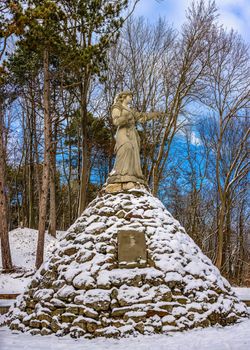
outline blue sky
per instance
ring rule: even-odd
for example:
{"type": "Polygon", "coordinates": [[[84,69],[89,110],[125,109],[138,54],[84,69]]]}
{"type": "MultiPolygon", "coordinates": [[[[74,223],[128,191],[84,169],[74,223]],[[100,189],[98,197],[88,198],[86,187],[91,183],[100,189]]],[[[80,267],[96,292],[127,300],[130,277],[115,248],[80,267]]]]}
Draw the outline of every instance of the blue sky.
{"type": "MultiPolygon", "coordinates": [[[[156,20],[159,16],[165,17],[168,21],[170,23],[174,25],[174,27],[178,29],[185,20],[185,11],[192,1],[193,0],[140,0],[136,7],[135,14],[137,16],[142,16],[147,18],[152,22],[156,20]]],[[[243,37],[246,41],[250,42],[250,0],[215,0],[220,14],[218,21],[224,26],[229,29],[233,28],[233,29],[238,31],[243,37]]]]}

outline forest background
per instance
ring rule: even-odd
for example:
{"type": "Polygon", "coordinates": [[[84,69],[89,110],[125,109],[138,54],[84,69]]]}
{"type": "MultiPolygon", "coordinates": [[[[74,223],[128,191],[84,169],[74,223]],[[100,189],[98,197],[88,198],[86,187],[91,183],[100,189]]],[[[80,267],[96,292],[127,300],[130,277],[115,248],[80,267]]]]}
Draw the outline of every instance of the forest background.
{"type": "Polygon", "coordinates": [[[185,22],[177,30],[162,17],[152,24],[142,18],[132,17],[138,1],[82,0],[34,0],[30,1],[3,1],[0,5],[0,164],[0,226],[3,267],[9,271],[12,267],[7,231],[19,226],[39,229],[36,266],[40,266],[43,260],[45,230],[55,237],[57,230],[67,230],[102,187],[114,163],[115,128],[112,123],[110,109],[117,93],[126,89],[134,91],[133,106],[138,111],[162,111],[161,118],[138,126],[141,139],[141,159],[143,172],[154,195],[160,198],[174,217],[180,221],[188,233],[230,281],[239,285],[250,283],[249,184],[249,159],[248,155],[250,90],[249,46],[237,32],[224,29],[218,22],[218,12],[215,2],[202,0],[193,2],[187,10],[185,22]]]}

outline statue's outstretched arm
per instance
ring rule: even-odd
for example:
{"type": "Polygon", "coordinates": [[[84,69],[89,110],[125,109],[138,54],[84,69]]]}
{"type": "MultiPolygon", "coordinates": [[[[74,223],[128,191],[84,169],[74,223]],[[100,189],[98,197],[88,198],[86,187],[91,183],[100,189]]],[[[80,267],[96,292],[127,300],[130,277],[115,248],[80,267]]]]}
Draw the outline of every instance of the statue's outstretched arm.
{"type": "Polygon", "coordinates": [[[145,113],[136,112],[137,114],[136,120],[140,122],[141,123],[143,123],[149,120],[156,119],[163,116],[166,113],[155,111],[157,112],[143,112],[145,113]]]}

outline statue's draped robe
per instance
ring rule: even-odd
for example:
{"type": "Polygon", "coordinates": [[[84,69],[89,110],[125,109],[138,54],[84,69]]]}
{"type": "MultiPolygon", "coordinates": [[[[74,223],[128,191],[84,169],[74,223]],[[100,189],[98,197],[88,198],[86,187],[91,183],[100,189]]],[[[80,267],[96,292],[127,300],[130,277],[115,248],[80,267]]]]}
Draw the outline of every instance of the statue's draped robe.
{"type": "Polygon", "coordinates": [[[108,179],[108,183],[129,182],[137,182],[144,183],[144,179],[141,168],[140,159],[140,141],[138,133],[135,127],[135,115],[132,110],[123,106],[121,103],[117,103],[112,106],[112,117],[114,125],[117,126],[115,151],[116,157],[114,167],[110,174],[108,179]],[[113,113],[114,109],[116,113],[113,113]]]}

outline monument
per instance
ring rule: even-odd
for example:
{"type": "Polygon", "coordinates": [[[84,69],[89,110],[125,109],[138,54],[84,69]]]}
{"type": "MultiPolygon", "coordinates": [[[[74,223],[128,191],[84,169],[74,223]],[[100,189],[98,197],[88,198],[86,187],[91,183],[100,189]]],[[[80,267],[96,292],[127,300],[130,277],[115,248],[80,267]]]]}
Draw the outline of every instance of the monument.
{"type": "Polygon", "coordinates": [[[144,186],[140,186],[140,184],[145,185],[145,180],[141,170],[140,155],[140,139],[137,131],[135,125],[137,121],[142,122],[155,118],[161,115],[163,113],[157,112],[141,113],[130,108],[129,105],[132,99],[133,93],[130,91],[123,91],[116,96],[114,103],[111,109],[113,124],[117,126],[115,152],[116,155],[114,167],[107,180],[108,186],[105,187],[106,192],[114,192],[122,190],[120,189],[139,188],[144,188],[144,186]]]}
{"type": "Polygon", "coordinates": [[[161,333],[166,334],[176,331],[219,324],[224,326],[235,322],[248,315],[246,306],[237,298],[226,279],[222,277],[218,270],[166,209],[163,204],[148,191],[141,170],[139,152],[139,139],[135,126],[136,120],[141,121],[157,116],[157,113],[142,114],[129,108],[132,92],[124,92],[118,95],[112,108],[112,118],[117,127],[116,144],[116,159],[113,171],[109,175],[107,183],[97,197],[88,206],[64,236],[48,261],[38,270],[24,294],[19,297],[15,306],[8,315],[8,323],[11,329],[36,334],[46,335],[53,333],[59,336],[69,334],[73,337],[120,337],[129,335],[161,333]]]}

